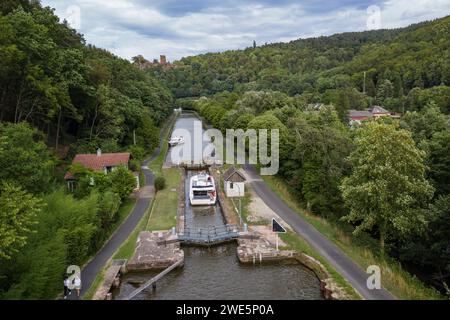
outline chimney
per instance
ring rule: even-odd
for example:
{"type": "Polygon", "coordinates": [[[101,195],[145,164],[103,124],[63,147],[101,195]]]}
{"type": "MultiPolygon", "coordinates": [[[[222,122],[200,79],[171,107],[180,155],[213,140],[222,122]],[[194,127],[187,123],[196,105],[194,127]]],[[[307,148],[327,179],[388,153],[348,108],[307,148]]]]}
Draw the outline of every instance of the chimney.
{"type": "Polygon", "coordinates": [[[99,158],[102,154],[102,152],[100,148],[98,148],[97,151],[97,155],[99,158]]]}
{"type": "Polygon", "coordinates": [[[165,55],[160,55],[160,63],[161,65],[165,65],[167,64],[166,57],[165,55]]]}

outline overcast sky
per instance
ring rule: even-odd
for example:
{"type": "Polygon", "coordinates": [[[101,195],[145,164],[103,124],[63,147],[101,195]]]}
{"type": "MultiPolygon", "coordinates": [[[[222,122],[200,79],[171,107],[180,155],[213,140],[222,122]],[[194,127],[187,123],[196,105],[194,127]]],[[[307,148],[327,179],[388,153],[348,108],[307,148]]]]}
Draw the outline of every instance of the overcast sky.
{"type": "Polygon", "coordinates": [[[235,49],[241,49],[251,46],[254,40],[259,44],[277,42],[350,31],[361,31],[370,29],[402,27],[413,23],[445,16],[450,14],[450,0],[396,0],[386,1],[346,0],[342,1],[284,0],[273,1],[263,0],[248,1],[244,0],[66,0],[41,0],[43,5],[54,7],[59,18],[66,18],[72,26],[85,36],[87,42],[109,50],[122,57],[128,59],[140,53],[150,60],[165,54],[169,60],[173,61],[185,56],[235,49]]]}

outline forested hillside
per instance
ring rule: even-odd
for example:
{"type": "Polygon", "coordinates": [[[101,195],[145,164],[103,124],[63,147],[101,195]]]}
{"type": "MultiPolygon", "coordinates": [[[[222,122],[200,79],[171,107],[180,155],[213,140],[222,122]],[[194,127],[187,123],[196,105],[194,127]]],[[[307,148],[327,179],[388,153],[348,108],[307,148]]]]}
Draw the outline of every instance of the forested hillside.
{"type": "Polygon", "coordinates": [[[360,109],[375,103],[385,106],[393,111],[417,110],[432,98],[445,113],[450,112],[450,45],[449,40],[450,16],[435,21],[420,23],[403,29],[371,31],[339,34],[328,37],[296,40],[285,44],[281,43],[248,48],[243,50],[201,55],[182,59],[175,63],[178,67],[162,73],[162,77],[177,97],[184,97],[208,95],[224,91],[244,92],[251,90],[274,90],[283,92],[291,96],[297,95],[307,103],[321,102],[334,104],[341,116],[345,114],[345,109],[352,108],[360,109]],[[364,89],[364,71],[366,76],[364,89]]]}
{"type": "MultiPolygon", "coordinates": [[[[352,255],[352,243],[361,245],[383,261],[387,256],[410,267],[423,279],[445,292],[448,288],[450,269],[450,219],[450,149],[450,86],[450,16],[433,21],[422,23],[401,29],[340,34],[328,37],[300,40],[285,44],[275,44],[185,58],[175,63],[176,67],[171,69],[149,69],[166,83],[178,98],[178,105],[195,109],[215,127],[223,131],[227,129],[280,129],[280,169],[278,176],[307,211],[334,224],[354,242],[347,244],[352,255]],[[349,109],[364,109],[378,104],[389,110],[403,113],[401,119],[383,118],[378,121],[370,121],[352,129],[348,126],[347,115],[349,109]]],[[[417,288],[409,290],[412,297],[421,290],[417,288]]]]}
{"type": "Polygon", "coordinates": [[[126,217],[133,205],[128,196],[135,187],[135,179],[130,170],[120,167],[109,175],[77,167],[77,188],[73,194],[68,191],[62,178],[75,153],[94,153],[99,147],[104,152],[131,151],[133,158],[130,169],[139,170],[139,160],[154,149],[159,140],[159,126],[170,113],[172,97],[171,92],[154,77],[139,70],[129,62],[101,49],[86,44],[82,36],[59,20],[51,8],[42,8],[38,1],[1,0],[0,6],[0,299],[53,299],[62,289],[63,276],[69,265],[82,265],[99,249],[121,221],[126,217]]]}

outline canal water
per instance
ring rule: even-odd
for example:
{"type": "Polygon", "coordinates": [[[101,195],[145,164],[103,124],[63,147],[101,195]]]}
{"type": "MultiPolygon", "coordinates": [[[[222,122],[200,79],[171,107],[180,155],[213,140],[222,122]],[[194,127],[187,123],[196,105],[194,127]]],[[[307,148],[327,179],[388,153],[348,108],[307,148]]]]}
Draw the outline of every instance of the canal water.
{"type": "MultiPolygon", "coordinates": [[[[239,263],[236,252],[237,246],[234,242],[208,248],[202,247],[190,247],[184,246],[185,260],[184,267],[174,270],[157,283],[157,290],[149,288],[134,298],[139,300],[156,299],[216,299],[220,300],[239,299],[245,300],[252,299],[323,299],[319,280],[313,272],[300,264],[292,262],[283,262],[267,264],[245,265],[239,263]]],[[[190,227],[202,227],[219,226],[225,223],[219,206],[202,207],[190,206],[188,193],[190,176],[197,173],[188,171],[186,175],[185,196],[186,201],[185,224],[190,227]]],[[[159,272],[146,272],[144,273],[129,273],[123,277],[121,287],[114,292],[115,299],[120,299],[154,276],[159,272]]],[[[192,130],[199,120],[193,115],[182,115],[177,121],[174,127],[192,130]]]]}

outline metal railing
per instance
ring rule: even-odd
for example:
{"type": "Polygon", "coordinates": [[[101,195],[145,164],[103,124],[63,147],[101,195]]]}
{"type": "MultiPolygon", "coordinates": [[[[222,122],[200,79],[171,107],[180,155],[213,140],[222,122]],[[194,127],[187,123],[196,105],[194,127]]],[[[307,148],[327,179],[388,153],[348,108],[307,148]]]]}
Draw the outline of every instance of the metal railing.
{"type": "Polygon", "coordinates": [[[178,235],[178,240],[185,242],[202,244],[206,244],[220,242],[234,239],[239,236],[239,228],[235,225],[225,225],[221,226],[214,226],[206,228],[202,227],[185,227],[184,232],[178,235]]]}

